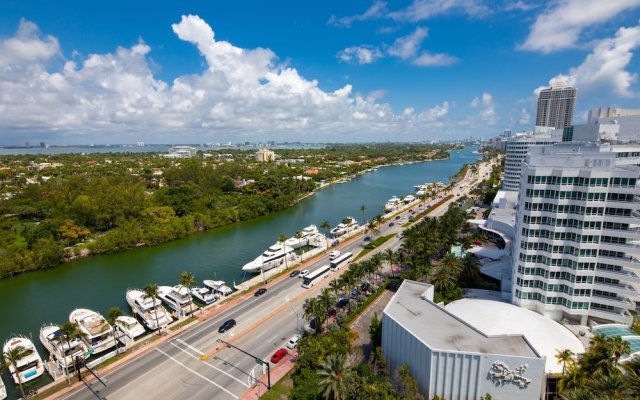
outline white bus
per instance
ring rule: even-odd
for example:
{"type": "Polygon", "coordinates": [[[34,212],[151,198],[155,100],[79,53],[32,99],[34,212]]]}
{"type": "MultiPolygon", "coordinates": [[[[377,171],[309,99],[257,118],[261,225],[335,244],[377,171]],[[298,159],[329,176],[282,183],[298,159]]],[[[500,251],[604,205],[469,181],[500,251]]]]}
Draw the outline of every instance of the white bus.
{"type": "Polygon", "coordinates": [[[346,252],[339,257],[331,261],[330,266],[332,271],[336,271],[340,269],[343,263],[344,263],[353,256],[351,252],[346,252]]]}
{"type": "Polygon", "coordinates": [[[303,281],[302,288],[309,288],[315,285],[316,283],[329,275],[331,271],[331,267],[328,265],[325,265],[303,277],[303,281]]]}

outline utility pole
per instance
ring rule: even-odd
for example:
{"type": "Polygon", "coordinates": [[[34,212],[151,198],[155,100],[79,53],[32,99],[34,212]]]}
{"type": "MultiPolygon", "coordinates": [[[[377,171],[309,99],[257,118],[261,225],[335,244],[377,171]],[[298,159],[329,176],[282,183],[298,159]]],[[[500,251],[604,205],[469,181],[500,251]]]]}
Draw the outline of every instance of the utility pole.
{"type": "Polygon", "coordinates": [[[268,377],[267,388],[269,391],[271,388],[270,371],[270,367],[269,362],[265,361],[260,358],[249,353],[244,350],[237,347],[221,339],[216,339],[217,342],[226,344],[227,346],[235,349],[253,358],[258,365],[266,365],[267,367],[267,373],[268,377]]]}

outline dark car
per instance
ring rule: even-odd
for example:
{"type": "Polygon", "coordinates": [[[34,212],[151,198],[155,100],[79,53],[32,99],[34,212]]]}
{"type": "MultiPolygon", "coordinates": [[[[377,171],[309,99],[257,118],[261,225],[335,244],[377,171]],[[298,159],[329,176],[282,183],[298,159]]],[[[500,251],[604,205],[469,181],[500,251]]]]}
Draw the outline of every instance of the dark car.
{"type": "Polygon", "coordinates": [[[365,238],[364,236],[364,241],[370,241],[371,240],[371,236],[366,236],[365,238]]]}
{"type": "Polygon", "coordinates": [[[394,222],[390,222],[388,225],[389,227],[393,227],[395,225],[394,222]]]}
{"type": "Polygon", "coordinates": [[[300,274],[300,270],[294,270],[290,273],[290,277],[295,277],[300,274]]]}
{"type": "Polygon", "coordinates": [[[288,351],[286,349],[282,348],[280,348],[273,354],[270,361],[274,364],[278,363],[281,360],[288,354],[288,351]]]}
{"type": "Polygon", "coordinates": [[[395,217],[396,221],[397,220],[401,218],[399,214],[398,216],[395,217]]]}
{"type": "Polygon", "coordinates": [[[342,308],[346,307],[349,303],[349,299],[343,297],[338,300],[335,305],[336,308],[342,308]]]}
{"type": "Polygon", "coordinates": [[[234,319],[230,319],[228,320],[222,324],[218,330],[219,333],[223,333],[228,330],[232,328],[236,325],[236,321],[234,319]]]}
{"type": "Polygon", "coordinates": [[[255,297],[258,297],[262,295],[267,292],[267,289],[265,288],[261,288],[257,290],[254,294],[255,297]]]}

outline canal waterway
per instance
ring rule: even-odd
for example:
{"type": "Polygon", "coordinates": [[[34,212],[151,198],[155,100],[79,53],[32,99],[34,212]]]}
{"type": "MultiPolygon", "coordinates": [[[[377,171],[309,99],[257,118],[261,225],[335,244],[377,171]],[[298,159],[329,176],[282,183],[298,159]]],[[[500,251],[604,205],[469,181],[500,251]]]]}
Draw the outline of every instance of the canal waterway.
{"type": "MultiPolygon", "coordinates": [[[[257,256],[270,245],[276,242],[280,233],[291,236],[311,224],[319,225],[326,219],[333,227],[347,216],[353,216],[361,223],[363,219],[360,207],[366,205],[366,219],[382,213],[382,206],[392,195],[403,196],[414,192],[414,185],[430,182],[445,182],[465,164],[478,160],[481,156],[472,152],[477,148],[468,147],[462,150],[451,152],[451,157],[445,160],[390,166],[366,173],[346,183],[328,186],[291,208],[259,219],[201,233],[188,238],[153,247],[137,249],[118,254],[92,257],[75,261],[54,269],[30,273],[10,279],[0,280],[0,339],[2,343],[13,334],[31,336],[35,344],[40,347],[38,336],[40,326],[47,322],[61,323],[67,321],[69,313],[75,308],[88,308],[105,314],[110,307],[116,306],[129,313],[125,297],[126,288],[141,288],[150,283],[161,285],[176,285],[181,271],[193,272],[198,282],[214,278],[224,280],[231,286],[234,281],[239,284],[243,280],[242,266],[257,256]]],[[[6,373],[2,378],[10,391],[12,386],[6,373]]]]}

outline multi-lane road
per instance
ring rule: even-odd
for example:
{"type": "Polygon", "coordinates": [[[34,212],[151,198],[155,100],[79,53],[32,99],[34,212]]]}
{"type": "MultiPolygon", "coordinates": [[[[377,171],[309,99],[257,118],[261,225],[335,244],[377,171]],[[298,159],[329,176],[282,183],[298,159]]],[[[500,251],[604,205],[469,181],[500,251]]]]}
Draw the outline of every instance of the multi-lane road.
{"type": "MultiPolygon", "coordinates": [[[[254,377],[261,377],[263,367],[257,364],[255,359],[232,348],[228,348],[216,340],[223,339],[268,362],[275,350],[286,346],[288,339],[307,325],[302,316],[302,304],[306,298],[314,296],[334,278],[344,272],[345,266],[309,290],[301,287],[302,280],[296,277],[280,280],[268,286],[268,291],[260,297],[250,296],[234,305],[223,310],[211,318],[196,325],[116,369],[100,377],[107,382],[106,388],[96,381],[91,385],[101,398],[114,399],[129,399],[164,398],[169,399],[188,398],[192,400],[203,399],[239,399],[255,382],[254,377]],[[221,334],[217,332],[220,325],[231,317],[238,323],[233,329],[221,334]]],[[[95,394],[83,387],[64,397],[68,399],[96,399],[95,394]]],[[[363,242],[361,237],[341,247],[342,252],[350,251],[356,253],[362,248],[363,242]]],[[[467,192],[475,177],[469,173],[464,181],[466,185],[463,189],[457,188],[452,191],[454,198],[467,192]]],[[[391,227],[384,225],[381,234],[399,233],[402,229],[399,223],[391,227]]],[[[397,236],[376,250],[399,247],[400,240],[397,236]]],[[[328,257],[324,256],[307,267],[312,271],[328,262],[328,257]]],[[[481,178],[487,169],[481,168],[480,174],[481,178]]],[[[405,211],[403,221],[407,215],[405,211]]]]}

